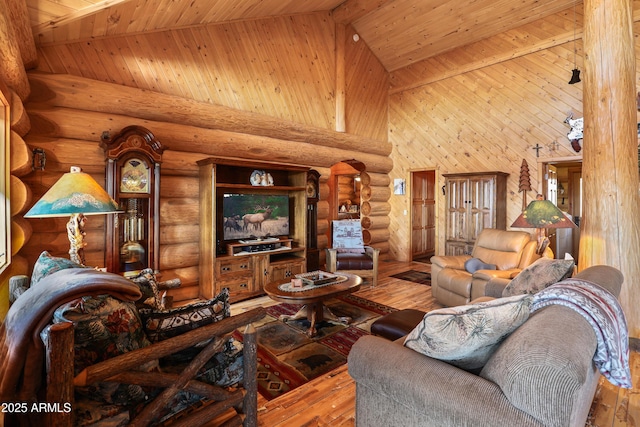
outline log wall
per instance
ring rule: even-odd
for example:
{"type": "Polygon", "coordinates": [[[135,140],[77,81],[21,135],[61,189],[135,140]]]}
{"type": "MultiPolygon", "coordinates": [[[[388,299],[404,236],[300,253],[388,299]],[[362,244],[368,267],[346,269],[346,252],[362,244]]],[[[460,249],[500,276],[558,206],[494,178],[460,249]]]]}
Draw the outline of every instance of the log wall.
{"type": "MultiPolygon", "coordinates": [[[[197,160],[211,156],[228,156],[306,165],[328,174],[332,165],[348,158],[362,161],[371,173],[385,175],[391,170],[391,147],[387,140],[387,97],[388,75],[366,46],[352,40],[353,28],[340,26],[343,37],[336,39],[336,25],[327,13],[243,21],[120,37],[95,39],[88,42],[50,45],[40,48],[39,71],[28,73],[32,93],[27,107],[33,130],[24,138],[30,147],[43,148],[47,155],[47,171],[31,173],[26,180],[35,202],[48,183],[52,183],[72,165],[79,165],[100,182],[104,182],[104,156],[98,145],[102,131],[116,132],[128,125],[137,124],[149,128],[166,147],[162,167],[160,237],[160,263],[164,278],[181,277],[184,286],[173,295],[178,299],[196,297],[198,250],[197,160]],[[335,132],[337,111],[342,111],[343,132],[335,132]],[[337,105],[336,80],[341,80],[341,106],[337,105]]],[[[59,255],[65,255],[67,243],[54,232],[64,229],[64,220],[36,221],[34,237],[22,251],[31,264],[44,247],[59,255]]],[[[88,226],[87,263],[103,265],[103,220],[94,217],[88,226]]],[[[321,176],[318,224],[320,249],[327,247],[326,233],[329,228],[328,191],[328,176],[321,176]]],[[[383,204],[387,190],[384,183],[373,196],[383,204]]]]}
{"type": "MultiPolygon", "coordinates": [[[[410,171],[436,169],[437,231],[444,230],[445,197],[440,189],[444,184],[443,174],[448,173],[498,170],[509,173],[507,187],[507,224],[511,224],[521,212],[522,195],[519,191],[520,166],[524,158],[528,162],[533,190],[527,197],[530,202],[541,189],[538,160],[544,158],[582,156],[573,150],[566,136],[570,129],[564,122],[569,111],[573,111],[576,117],[582,117],[582,89],[580,85],[567,85],[573,66],[573,43],[566,43],[555,47],[451,77],[445,78],[421,87],[393,94],[390,98],[390,138],[394,148],[394,168],[392,178],[404,178],[410,183],[410,171]],[[538,158],[535,145],[542,147],[538,158]]],[[[392,196],[391,229],[393,254],[396,258],[407,260],[410,256],[410,230],[404,226],[403,210],[411,211],[410,185],[406,196],[392,196]]],[[[444,250],[444,232],[438,231],[437,254],[444,250]]]]}
{"type": "MultiPolygon", "coordinates": [[[[160,267],[164,280],[179,277],[184,285],[173,293],[174,299],[179,300],[197,297],[199,249],[198,244],[199,227],[198,172],[196,161],[211,156],[230,156],[256,160],[266,160],[305,165],[326,173],[331,165],[345,159],[360,158],[373,173],[385,175],[391,170],[392,163],[388,156],[391,149],[387,142],[322,129],[205,103],[186,100],[173,96],[70,76],[30,73],[32,95],[27,106],[31,119],[32,129],[25,139],[29,146],[43,148],[47,156],[47,171],[28,174],[27,182],[35,201],[72,165],[80,166],[104,185],[104,154],[99,146],[99,138],[103,131],[116,132],[127,125],[138,124],[150,129],[166,148],[163,154],[160,209],[160,267]],[[106,99],[101,103],[95,103],[93,99],[106,99]]],[[[28,259],[34,261],[43,249],[48,249],[53,255],[64,256],[68,248],[64,228],[65,219],[32,220],[34,233],[21,252],[28,259]]],[[[88,265],[104,265],[104,218],[91,216],[87,229],[86,259],[88,265]]],[[[327,229],[328,211],[321,209],[318,222],[320,233],[327,229]]],[[[320,193],[326,198],[327,177],[321,180],[320,193]]],[[[385,204],[386,187],[380,187],[379,203],[385,204]]],[[[326,240],[320,239],[320,249],[326,248],[326,240]]]]}

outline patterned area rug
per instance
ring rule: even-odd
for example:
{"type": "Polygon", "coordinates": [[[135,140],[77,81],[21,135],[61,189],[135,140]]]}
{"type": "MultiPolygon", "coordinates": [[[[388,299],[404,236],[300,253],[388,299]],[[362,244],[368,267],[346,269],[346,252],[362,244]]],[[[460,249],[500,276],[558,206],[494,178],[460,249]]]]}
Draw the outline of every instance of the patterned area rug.
{"type": "Polygon", "coordinates": [[[404,272],[395,274],[390,276],[396,278],[421,284],[431,286],[431,277],[430,273],[413,270],[409,270],[404,272]]]}
{"type": "MultiPolygon", "coordinates": [[[[349,326],[330,321],[324,321],[317,324],[318,334],[312,338],[305,335],[310,323],[306,319],[284,322],[278,320],[279,316],[284,314],[291,315],[296,313],[302,306],[289,304],[280,304],[267,308],[267,315],[259,324],[255,325],[258,332],[258,387],[260,394],[268,400],[275,398],[302,385],[310,380],[326,373],[346,363],[348,354],[353,344],[361,337],[370,333],[370,324],[379,317],[397,310],[393,308],[352,295],[329,300],[326,304],[336,316],[350,316],[353,320],[349,326]]],[[[236,331],[236,338],[241,339],[241,335],[236,331]]]]}

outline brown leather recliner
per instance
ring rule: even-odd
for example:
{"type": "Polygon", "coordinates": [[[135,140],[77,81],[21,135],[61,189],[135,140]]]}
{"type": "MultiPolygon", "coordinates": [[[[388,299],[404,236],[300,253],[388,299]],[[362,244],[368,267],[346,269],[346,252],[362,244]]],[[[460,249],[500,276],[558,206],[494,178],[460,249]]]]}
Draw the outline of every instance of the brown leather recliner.
{"type": "Polygon", "coordinates": [[[472,251],[471,255],[437,256],[432,256],[431,285],[432,295],[440,303],[446,306],[454,306],[467,304],[472,300],[485,295],[485,286],[490,279],[496,277],[513,278],[522,270],[540,257],[536,252],[537,243],[528,232],[491,229],[483,229],[479,235],[472,251]],[[465,269],[465,262],[472,258],[476,258],[487,264],[496,265],[496,270],[484,269],[478,270],[472,273],[465,269]]]}

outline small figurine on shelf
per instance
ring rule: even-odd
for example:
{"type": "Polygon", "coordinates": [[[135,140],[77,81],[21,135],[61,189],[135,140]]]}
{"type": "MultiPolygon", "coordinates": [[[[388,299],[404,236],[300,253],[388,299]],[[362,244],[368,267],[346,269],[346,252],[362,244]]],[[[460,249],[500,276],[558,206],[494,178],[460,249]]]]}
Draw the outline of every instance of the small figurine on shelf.
{"type": "Polygon", "coordinates": [[[251,175],[250,180],[251,185],[256,186],[264,185],[262,184],[264,173],[265,175],[264,171],[254,170],[251,175]]]}
{"type": "Polygon", "coordinates": [[[259,170],[254,170],[250,177],[250,181],[251,185],[256,186],[274,186],[274,180],[271,174],[267,172],[259,170]]]}

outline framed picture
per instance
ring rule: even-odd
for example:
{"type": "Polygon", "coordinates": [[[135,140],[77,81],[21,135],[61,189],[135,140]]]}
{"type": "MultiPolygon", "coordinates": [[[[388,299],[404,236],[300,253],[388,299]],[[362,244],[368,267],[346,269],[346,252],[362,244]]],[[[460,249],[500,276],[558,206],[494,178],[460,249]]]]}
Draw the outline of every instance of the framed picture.
{"type": "Polygon", "coordinates": [[[401,178],[395,178],[394,181],[394,194],[397,195],[405,195],[406,191],[406,180],[401,178]]]}

